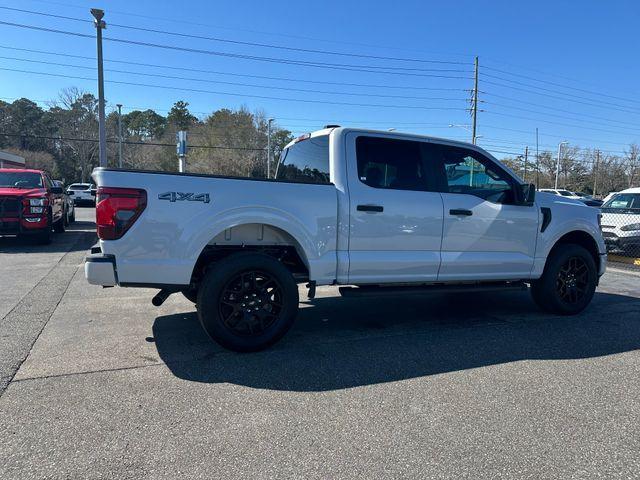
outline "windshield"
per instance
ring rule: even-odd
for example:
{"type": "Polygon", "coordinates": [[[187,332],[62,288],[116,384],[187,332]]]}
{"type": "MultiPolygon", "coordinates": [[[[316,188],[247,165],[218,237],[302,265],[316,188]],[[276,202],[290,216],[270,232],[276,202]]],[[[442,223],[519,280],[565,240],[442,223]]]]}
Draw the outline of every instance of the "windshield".
{"type": "Polygon", "coordinates": [[[88,190],[90,187],[90,185],[88,184],[73,184],[68,187],[69,190],[88,190]]]}
{"type": "Polygon", "coordinates": [[[620,209],[640,209],[640,193],[636,194],[617,194],[615,195],[603,205],[603,208],[620,209]]]}
{"type": "Polygon", "coordinates": [[[574,195],[570,192],[565,190],[558,190],[558,193],[563,196],[572,196],[574,195]]]}
{"type": "Polygon", "coordinates": [[[43,188],[42,177],[39,173],[31,172],[0,172],[0,187],[21,188],[43,188]]]}

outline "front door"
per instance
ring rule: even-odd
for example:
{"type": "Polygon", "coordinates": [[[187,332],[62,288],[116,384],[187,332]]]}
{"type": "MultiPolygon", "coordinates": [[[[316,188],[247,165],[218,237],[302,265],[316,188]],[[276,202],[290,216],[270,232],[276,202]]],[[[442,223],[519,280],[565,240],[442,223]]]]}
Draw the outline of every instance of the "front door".
{"type": "Polygon", "coordinates": [[[349,191],[350,195],[349,282],[355,284],[435,281],[438,275],[443,219],[443,203],[441,194],[433,189],[434,182],[425,168],[422,142],[394,139],[392,134],[373,136],[350,133],[346,141],[349,191]]]}
{"type": "Polygon", "coordinates": [[[539,217],[538,208],[517,204],[519,182],[496,162],[477,151],[453,146],[440,145],[440,155],[435,161],[443,182],[442,190],[444,217],[441,264],[438,279],[444,281],[487,279],[503,280],[528,279],[534,263],[539,217]]]}

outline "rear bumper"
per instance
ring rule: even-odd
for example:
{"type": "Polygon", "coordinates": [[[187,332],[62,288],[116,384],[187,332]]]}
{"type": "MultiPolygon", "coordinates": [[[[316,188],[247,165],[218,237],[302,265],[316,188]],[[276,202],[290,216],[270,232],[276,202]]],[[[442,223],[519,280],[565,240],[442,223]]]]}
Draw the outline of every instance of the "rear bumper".
{"type": "Polygon", "coordinates": [[[95,249],[92,249],[92,253],[85,258],[85,277],[90,285],[115,286],[117,283],[116,265],[115,256],[101,253],[93,253],[95,249]]]}

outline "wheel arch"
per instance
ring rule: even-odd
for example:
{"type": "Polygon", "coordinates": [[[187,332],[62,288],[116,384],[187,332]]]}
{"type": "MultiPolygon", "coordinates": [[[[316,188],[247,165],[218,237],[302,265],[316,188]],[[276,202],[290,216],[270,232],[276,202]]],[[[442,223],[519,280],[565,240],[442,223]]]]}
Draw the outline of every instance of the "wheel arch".
{"type": "Polygon", "coordinates": [[[564,234],[557,239],[549,251],[547,258],[548,259],[552,252],[561,245],[570,244],[578,245],[586,249],[591,255],[596,265],[597,271],[599,271],[601,259],[597,240],[590,233],[583,230],[573,230],[564,234]]]}
{"type": "Polygon", "coordinates": [[[308,242],[300,232],[294,233],[275,222],[258,222],[254,221],[235,224],[231,224],[218,230],[201,249],[193,269],[190,282],[195,285],[203,276],[209,265],[236,252],[260,252],[273,256],[283,263],[297,279],[303,281],[309,278],[310,270],[309,257],[303,244],[308,242]]]}

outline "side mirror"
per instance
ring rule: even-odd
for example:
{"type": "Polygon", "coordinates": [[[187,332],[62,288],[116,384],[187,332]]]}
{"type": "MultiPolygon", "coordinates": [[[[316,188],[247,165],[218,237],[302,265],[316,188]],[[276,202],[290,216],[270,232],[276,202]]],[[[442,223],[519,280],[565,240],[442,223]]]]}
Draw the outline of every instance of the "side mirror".
{"type": "Polygon", "coordinates": [[[59,186],[53,186],[50,188],[50,192],[53,194],[63,194],[64,192],[63,188],[59,186]]]}
{"type": "Polygon", "coordinates": [[[531,206],[535,203],[536,187],[534,184],[523,184],[521,186],[522,192],[521,196],[522,202],[521,204],[525,206],[531,206]]]}

